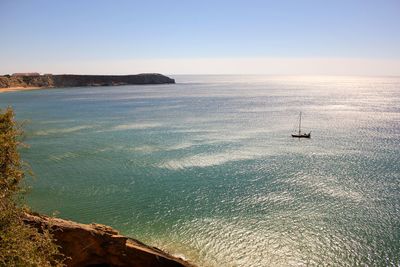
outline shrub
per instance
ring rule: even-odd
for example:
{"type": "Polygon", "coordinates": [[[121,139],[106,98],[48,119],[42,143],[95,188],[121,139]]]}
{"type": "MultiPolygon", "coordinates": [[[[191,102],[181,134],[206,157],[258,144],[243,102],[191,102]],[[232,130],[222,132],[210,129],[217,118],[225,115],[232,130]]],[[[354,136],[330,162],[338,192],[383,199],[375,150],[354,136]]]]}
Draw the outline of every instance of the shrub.
{"type": "Polygon", "coordinates": [[[19,139],[21,132],[14,119],[14,114],[12,108],[8,108],[4,111],[0,110],[0,266],[63,266],[62,257],[54,241],[49,229],[44,228],[39,230],[23,223],[25,211],[21,206],[18,199],[21,194],[21,182],[24,177],[24,172],[18,151],[18,147],[21,145],[19,139]]]}

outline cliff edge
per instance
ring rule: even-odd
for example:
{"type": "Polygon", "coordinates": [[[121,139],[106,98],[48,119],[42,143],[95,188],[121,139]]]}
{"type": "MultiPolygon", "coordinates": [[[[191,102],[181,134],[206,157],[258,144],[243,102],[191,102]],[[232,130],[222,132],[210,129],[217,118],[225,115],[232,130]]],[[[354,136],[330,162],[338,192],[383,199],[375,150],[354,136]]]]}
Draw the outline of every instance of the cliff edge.
{"type": "Polygon", "coordinates": [[[132,85],[155,84],[162,84],[175,83],[175,80],[161,74],[153,73],[144,73],[146,74],[128,75],[72,75],[68,74],[58,75],[36,75],[12,76],[8,75],[0,76],[0,88],[11,88],[19,87],[24,88],[37,87],[41,88],[64,87],[98,86],[132,85]]]}
{"type": "Polygon", "coordinates": [[[108,226],[97,224],[82,224],[66,220],[34,214],[26,214],[24,220],[25,223],[40,229],[44,226],[49,227],[52,231],[57,243],[61,248],[61,252],[68,258],[65,263],[68,267],[95,266],[116,266],[123,267],[127,266],[134,267],[193,267],[195,266],[181,259],[168,254],[154,247],[147,246],[139,241],[121,235],[115,230],[108,226]]]}

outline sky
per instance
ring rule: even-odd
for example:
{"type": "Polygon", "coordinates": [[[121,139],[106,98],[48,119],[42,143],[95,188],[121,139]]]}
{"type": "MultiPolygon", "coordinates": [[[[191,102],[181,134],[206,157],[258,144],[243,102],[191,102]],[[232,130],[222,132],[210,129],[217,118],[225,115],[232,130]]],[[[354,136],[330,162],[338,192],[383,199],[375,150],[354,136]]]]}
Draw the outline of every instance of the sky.
{"type": "Polygon", "coordinates": [[[101,74],[129,74],[147,72],[158,72],[166,74],[283,74],[328,75],[400,75],[400,0],[273,0],[146,0],[138,1],[108,0],[0,0],[0,74],[19,72],[101,74]]]}

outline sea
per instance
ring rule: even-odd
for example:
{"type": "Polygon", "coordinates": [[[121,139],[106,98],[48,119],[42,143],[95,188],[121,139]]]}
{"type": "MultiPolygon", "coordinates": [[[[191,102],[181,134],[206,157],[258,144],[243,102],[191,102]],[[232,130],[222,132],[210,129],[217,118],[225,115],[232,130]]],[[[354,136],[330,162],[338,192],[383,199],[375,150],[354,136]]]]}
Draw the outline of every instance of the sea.
{"type": "Polygon", "coordinates": [[[24,198],[34,211],[86,223],[95,222],[112,226],[124,234],[188,260],[200,266],[400,266],[400,77],[195,75],[175,75],[176,84],[64,88],[0,93],[0,108],[12,106],[24,129],[23,141],[30,147],[21,148],[22,157],[34,174],[25,179],[31,191],[24,198]],[[299,112],[302,112],[302,132],[311,132],[311,139],[292,138],[291,133],[298,130],[299,112]]]}

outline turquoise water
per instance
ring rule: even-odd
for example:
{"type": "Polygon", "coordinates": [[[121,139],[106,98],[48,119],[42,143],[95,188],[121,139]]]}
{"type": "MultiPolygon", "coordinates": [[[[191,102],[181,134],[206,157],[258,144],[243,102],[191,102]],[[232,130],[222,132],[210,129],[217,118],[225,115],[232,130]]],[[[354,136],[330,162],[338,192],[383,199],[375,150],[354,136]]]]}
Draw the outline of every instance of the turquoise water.
{"type": "Polygon", "coordinates": [[[0,94],[0,106],[13,105],[19,120],[26,120],[26,141],[31,147],[22,151],[23,159],[29,162],[37,177],[32,183],[32,191],[27,200],[35,210],[50,214],[57,211],[59,216],[86,223],[95,222],[111,225],[123,233],[187,258],[202,266],[291,266],[295,265],[372,266],[400,266],[400,77],[326,77],[243,76],[176,76],[177,85],[71,88],[5,93],[0,94]],[[289,137],[297,124],[299,110],[303,112],[303,129],[313,131],[311,140],[300,140],[289,137]]]}

